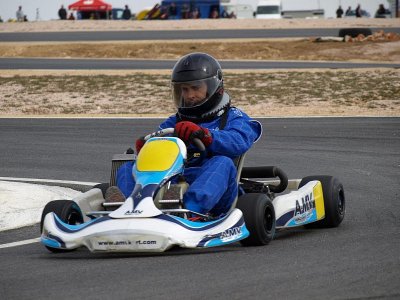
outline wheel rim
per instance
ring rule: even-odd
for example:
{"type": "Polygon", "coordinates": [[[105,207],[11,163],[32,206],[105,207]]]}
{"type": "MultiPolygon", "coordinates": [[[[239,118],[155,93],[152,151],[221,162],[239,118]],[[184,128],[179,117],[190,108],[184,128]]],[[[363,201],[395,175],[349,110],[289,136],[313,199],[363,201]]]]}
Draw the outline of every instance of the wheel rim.
{"type": "Polygon", "coordinates": [[[264,227],[267,232],[271,232],[273,228],[274,218],[273,212],[272,211],[270,207],[266,207],[264,213],[264,227]]]}

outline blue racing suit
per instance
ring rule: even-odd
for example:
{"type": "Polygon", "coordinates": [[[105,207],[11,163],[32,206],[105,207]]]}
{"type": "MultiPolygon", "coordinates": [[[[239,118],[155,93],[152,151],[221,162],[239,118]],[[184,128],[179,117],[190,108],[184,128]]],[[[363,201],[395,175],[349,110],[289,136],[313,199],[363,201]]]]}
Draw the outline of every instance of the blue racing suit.
{"type": "MultiPolygon", "coordinates": [[[[212,136],[212,143],[207,148],[207,157],[197,163],[191,164],[185,168],[183,175],[189,187],[184,196],[183,200],[185,208],[204,214],[208,213],[217,216],[227,212],[231,206],[238,193],[238,187],[236,179],[237,171],[233,161],[237,157],[243,154],[249,150],[254,142],[258,140],[262,133],[262,128],[260,123],[254,120],[237,108],[231,107],[227,113],[227,118],[225,127],[220,131],[221,117],[216,117],[214,120],[197,124],[200,126],[209,129],[212,136]]],[[[132,163],[121,166],[117,173],[117,185],[127,198],[131,193],[135,184],[132,174],[132,163]]],[[[169,128],[173,128],[179,120],[173,114],[159,126],[159,129],[169,128]]]]}

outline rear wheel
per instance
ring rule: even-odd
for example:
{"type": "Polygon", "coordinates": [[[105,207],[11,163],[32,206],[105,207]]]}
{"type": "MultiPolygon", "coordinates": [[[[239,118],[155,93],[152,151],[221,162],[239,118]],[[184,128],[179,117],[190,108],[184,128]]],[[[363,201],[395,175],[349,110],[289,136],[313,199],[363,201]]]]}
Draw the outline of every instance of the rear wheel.
{"type": "Polygon", "coordinates": [[[244,219],[246,226],[250,233],[249,237],[240,241],[243,246],[259,246],[268,244],[273,238],[275,234],[275,227],[276,223],[274,207],[270,199],[265,194],[255,193],[249,193],[238,197],[237,208],[243,212],[244,219]]]}
{"type": "MultiPolygon", "coordinates": [[[[42,213],[40,227],[41,234],[42,233],[43,227],[44,219],[47,214],[51,212],[55,213],[64,223],[71,225],[75,225],[83,223],[83,216],[81,211],[77,203],[71,200],[56,200],[48,203],[45,207],[42,213]]],[[[62,249],[45,246],[49,251],[56,253],[73,251],[75,249],[62,249]]]]}
{"type": "Polygon", "coordinates": [[[344,218],[345,214],[345,200],[344,189],[342,184],[336,177],[328,176],[321,175],[319,176],[310,176],[303,178],[300,183],[299,188],[303,186],[310,181],[317,180],[321,182],[322,186],[324,200],[325,212],[325,218],[319,221],[305,225],[306,228],[323,228],[336,227],[340,225],[344,218]]]}

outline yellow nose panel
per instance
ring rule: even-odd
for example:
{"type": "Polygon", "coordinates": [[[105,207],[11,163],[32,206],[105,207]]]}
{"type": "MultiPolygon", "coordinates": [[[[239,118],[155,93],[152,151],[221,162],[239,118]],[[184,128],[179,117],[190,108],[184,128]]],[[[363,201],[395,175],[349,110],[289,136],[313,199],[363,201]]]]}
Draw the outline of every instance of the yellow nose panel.
{"type": "Polygon", "coordinates": [[[179,149],[178,145],[174,142],[169,140],[154,140],[146,143],[141,150],[138,155],[136,164],[137,166],[137,170],[142,172],[149,171],[164,171],[169,169],[174,163],[179,153],[179,149]]]}
{"type": "Polygon", "coordinates": [[[320,182],[318,182],[316,186],[313,188],[313,192],[315,200],[315,205],[317,216],[318,221],[324,217],[325,217],[324,201],[323,194],[322,186],[320,182]]]}

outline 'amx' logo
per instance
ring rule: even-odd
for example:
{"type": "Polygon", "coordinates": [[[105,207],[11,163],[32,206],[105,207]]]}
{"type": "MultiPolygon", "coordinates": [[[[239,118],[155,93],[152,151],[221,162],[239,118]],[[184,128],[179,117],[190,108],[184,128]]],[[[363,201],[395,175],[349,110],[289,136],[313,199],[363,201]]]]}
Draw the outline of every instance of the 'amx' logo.
{"type": "Polygon", "coordinates": [[[125,212],[125,215],[133,215],[142,214],[143,210],[133,210],[129,211],[129,210],[125,212]]]}
{"type": "Polygon", "coordinates": [[[313,194],[312,192],[308,195],[307,195],[301,199],[301,205],[299,201],[300,200],[296,200],[296,203],[295,216],[302,214],[306,212],[315,208],[315,199],[313,198],[313,194]]]}
{"type": "Polygon", "coordinates": [[[230,239],[238,235],[240,235],[242,234],[242,230],[241,227],[236,227],[228,229],[221,233],[220,238],[223,239],[230,239]]]}

